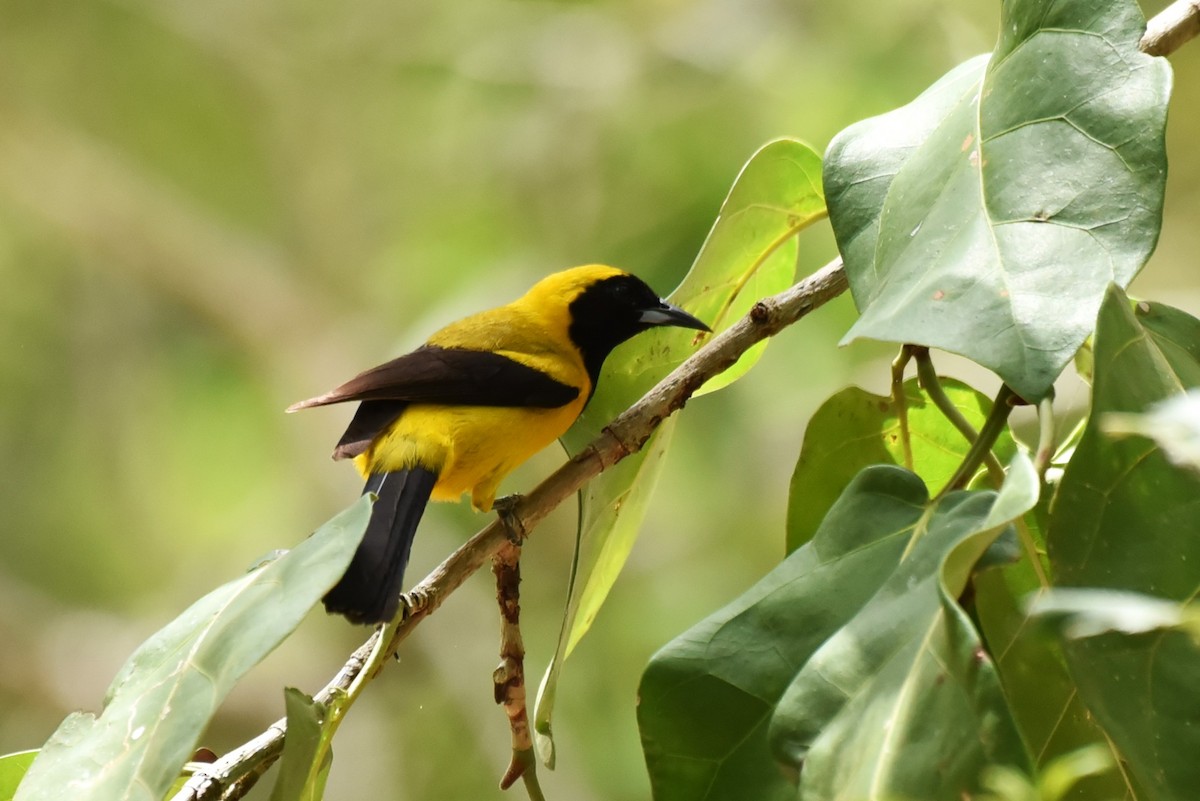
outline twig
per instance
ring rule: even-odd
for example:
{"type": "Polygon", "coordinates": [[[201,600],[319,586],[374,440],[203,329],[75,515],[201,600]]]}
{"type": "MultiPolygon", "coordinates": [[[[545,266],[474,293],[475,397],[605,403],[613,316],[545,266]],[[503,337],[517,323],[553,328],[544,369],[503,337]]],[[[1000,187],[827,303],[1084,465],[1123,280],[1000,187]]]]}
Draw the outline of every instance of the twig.
{"type": "MultiPolygon", "coordinates": [[[[759,301],[745,317],[698,349],[694,354],[604,429],[600,436],[514,505],[509,516],[527,532],[592,478],[630,454],[637,453],[662,421],[682,406],[701,385],[730,366],[754,344],[781,331],[848,289],[841,258],[837,258],[783,293],[759,301]]],[[[356,651],[334,679],[314,698],[326,701],[338,690],[346,691],[358,679],[369,659],[378,674],[401,642],[455,590],[509,542],[509,526],[497,519],[461,546],[412,590],[425,594],[429,602],[424,608],[374,634],[356,651]]],[[[171,801],[212,801],[239,798],[230,791],[239,776],[271,764],[281,752],[287,722],[281,719],[260,735],[196,774],[171,801]]],[[[370,680],[374,675],[364,674],[361,683],[370,680]]]]}
{"type": "MultiPolygon", "coordinates": [[[[917,362],[918,379],[921,386],[934,404],[959,432],[970,442],[974,442],[979,434],[944,392],[927,347],[913,347],[913,354],[917,362]]],[[[1004,469],[994,454],[989,451],[984,455],[984,463],[988,470],[989,475],[998,486],[1004,482],[1004,469]]]]}
{"type": "Polygon", "coordinates": [[[904,344],[891,364],[891,387],[892,401],[895,408],[900,429],[900,436],[905,468],[910,471],[914,471],[914,461],[907,412],[907,401],[904,386],[904,373],[908,363],[912,359],[914,346],[904,344]]]}
{"type": "Polygon", "coordinates": [[[1146,31],[1139,43],[1139,49],[1152,56],[1165,56],[1172,53],[1185,43],[1200,34],[1200,0],[1179,0],[1148,21],[1146,31]]]}
{"type": "Polygon", "coordinates": [[[990,411],[979,434],[975,439],[955,474],[939,494],[939,498],[954,490],[964,487],[978,468],[983,462],[997,439],[1004,429],[1013,407],[1012,401],[1019,396],[1006,384],[1001,386],[990,411]]]}
{"type": "Polygon", "coordinates": [[[525,651],[519,624],[520,547],[510,541],[493,556],[492,571],[496,578],[497,596],[501,619],[500,664],[493,673],[495,702],[503,707],[510,724],[513,754],[509,765],[500,782],[500,789],[507,789],[519,778],[524,778],[527,786],[537,787],[536,760],[531,758],[533,754],[533,744],[527,711],[524,666],[525,651]]]}

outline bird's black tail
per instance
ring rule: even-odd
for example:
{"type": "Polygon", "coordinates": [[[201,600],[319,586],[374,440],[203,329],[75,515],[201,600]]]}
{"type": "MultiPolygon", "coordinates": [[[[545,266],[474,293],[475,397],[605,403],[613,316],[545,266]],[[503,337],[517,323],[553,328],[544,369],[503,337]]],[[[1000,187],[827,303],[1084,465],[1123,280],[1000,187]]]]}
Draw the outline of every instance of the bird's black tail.
{"type": "Polygon", "coordinates": [[[420,467],[392,472],[370,474],[363,492],[373,492],[378,496],[363,538],[345,574],[323,599],[326,611],[343,615],[353,623],[372,624],[390,621],[397,613],[404,574],[416,530],[437,478],[437,473],[420,467]]]}

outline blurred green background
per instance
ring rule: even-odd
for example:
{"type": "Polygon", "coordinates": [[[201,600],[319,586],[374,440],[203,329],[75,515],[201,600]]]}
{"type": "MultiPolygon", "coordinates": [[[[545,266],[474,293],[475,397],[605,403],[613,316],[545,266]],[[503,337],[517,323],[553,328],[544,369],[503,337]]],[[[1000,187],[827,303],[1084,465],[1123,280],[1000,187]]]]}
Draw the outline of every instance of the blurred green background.
{"type": "MultiPolygon", "coordinates": [[[[99,709],[105,687],[130,650],[196,598],[275,548],[288,547],[359,494],[354,470],[327,458],[350,410],[337,408],[285,417],[281,409],[415,345],[450,318],[513,298],[546,272],[596,260],[629,268],[666,293],[684,275],[741,164],[766,140],[787,134],[821,149],[846,124],[906,102],[955,63],[991,47],[999,4],[912,0],[871,4],[770,0],[555,2],[244,2],[0,0],[0,739],[0,753],[40,745],[69,709],[99,709]]],[[[559,769],[542,777],[550,798],[641,799],[648,795],[634,720],[638,676],[653,650],[745,589],[781,557],[787,485],[807,419],[823,398],[850,382],[882,391],[890,347],[835,345],[854,313],[846,296],[779,337],[757,369],[731,389],[689,404],[641,540],[593,631],[567,665],[557,714],[559,769]]],[[[509,753],[507,722],[491,700],[498,631],[490,576],[477,575],[402,648],[402,662],[374,684],[339,733],[329,798],[492,798],[509,753]]],[[[1200,47],[1191,44],[1173,58],[1178,81],[1169,131],[1171,170],[1162,243],[1134,292],[1200,311],[1195,256],[1200,251],[1197,69],[1200,47]]],[[[204,742],[220,752],[255,734],[281,714],[283,685],[315,691],[366,633],[318,612],[232,696],[204,742]]],[[[573,540],[574,509],[563,509],[534,535],[524,562],[523,610],[530,677],[541,676],[557,635],[573,540]]],[[[409,574],[414,581],[486,521],[464,506],[438,505],[427,515],[409,574]]],[[[505,491],[528,489],[563,459],[551,448],[509,479],[505,491]]],[[[801,239],[804,270],[834,256],[827,225],[801,239]]],[[[958,371],[992,393],[994,378],[958,371]]]]}

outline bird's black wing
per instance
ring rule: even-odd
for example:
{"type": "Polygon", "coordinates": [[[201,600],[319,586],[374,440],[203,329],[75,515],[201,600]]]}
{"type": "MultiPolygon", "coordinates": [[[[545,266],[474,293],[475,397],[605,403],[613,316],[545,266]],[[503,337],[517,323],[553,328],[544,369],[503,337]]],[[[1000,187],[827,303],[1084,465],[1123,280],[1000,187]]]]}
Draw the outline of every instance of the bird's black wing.
{"type": "Polygon", "coordinates": [[[365,451],[371,440],[393,422],[408,403],[508,407],[557,408],[579,397],[580,389],[563,383],[538,370],[496,353],[434,346],[423,346],[415,351],[364,372],[328,393],[292,405],[287,411],[352,401],[362,402],[334,452],[334,459],[355,457],[365,451]]]}
{"type": "Polygon", "coordinates": [[[563,383],[540,371],[497,353],[435,346],[423,346],[415,351],[364,372],[328,393],[295,404],[288,408],[289,412],[311,407],[351,401],[382,400],[459,405],[553,408],[565,405],[578,397],[580,389],[563,383]]]}

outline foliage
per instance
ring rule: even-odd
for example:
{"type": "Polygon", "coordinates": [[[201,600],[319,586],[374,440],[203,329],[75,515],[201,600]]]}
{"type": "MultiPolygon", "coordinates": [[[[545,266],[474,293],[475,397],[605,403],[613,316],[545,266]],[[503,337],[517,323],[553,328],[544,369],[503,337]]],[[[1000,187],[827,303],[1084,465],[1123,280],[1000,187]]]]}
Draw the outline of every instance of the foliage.
{"type": "MultiPolygon", "coordinates": [[[[1200,581],[1199,480],[1192,452],[1174,441],[1197,433],[1195,400],[1184,392],[1200,387],[1200,320],[1160,303],[1130,301],[1125,290],[1159,241],[1166,173],[1164,133],[1171,76],[1165,61],[1138,52],[1142,19],[1133,0],[1005,0],[996,50],[960,64],[903,108],[850,126],[832,141],[824,162],[808,147],[786,138],[766,145],[744,166],[688,276],[671,297],[723,331],[763,296],[785,289],[794,281],[799,232],[828,213],[860,316],[845,336],[903,344],[887,397],[853,387],[836,392],[812,416],[791,481],[784,559],[744,594],[662,647],[643,674],[637,716],[653,795],[660,801],[799,798],[808,801],[1061,801],[1184,801],[1200,783],[1199,694],[1191,678],[1200,655],[1193,596],[1200,581]],[[1090,410],[1076,434],[1059,444],[1054,427],[1054,383],[1087,339],[1090,410]],[[1004,382],[992,399],[966,382],[937,376],[930,347],[966,356],[1004,382]],[[1038,440],[1023,446],[1007,421],[1015,404],[1037,405],[1038,440]],[[919,380],[902,380],[909,358],[917,358],[919,380]]],[[[364,526],[369,502],[362,501],[285,555],[208,594],[139,648],[118,675],[100,716],[70,715],[42,750],[0,757],[0,798],[161,798],[177,789],[197,740],[232,686],[289,634],[344,569],[364,526]]],[[[631,552],[672,439],[674,421],[666,421],[646,447],[585,488],[566,613],[539,695],[536,726],[543,758],[554,766],[551,718],[564,661],[590,628],[631,552]]],[[[362,686],[327,703],[286,690],[287,731],[271,801],[318,801],[334,766],[333,735],[362,686]]],[[[611,419],[705,342],[692,332],[662,331],[634,341],[614,356],[586,415],[565,442],[579,452],[611,419]]],[[[700,391],[718,390],[747,372],[763,353],[758,345],[700,391]]]]}
{"type": "Polygon", "coordinates": [[[65,792],[77,800],[139,799],[159,801],[172,785],[221,701],[244,674],[286,638],[345,570],[367,525],[371,504],[366,496],[291,550],[208,594],[137,649],[113,682],[100,717],[78,712],[68,717],[40,751],[17,791],[16,800],[61,799],[65,792]]]}
{"type": "MultiPolygon", "coordinates": [[[[960,799],[964,798],[1185,799],[1196,788],[1194,720],[1200,695],[1184,686],[1198,660],[1190,612],[1179,607],[1197,587],[1196,477],[1163,452],[1163,403],[1198,382],[1199,321],[1166,306],[1130,302],[1121,290],[1144,264],[1158,237],[1165,165],[1162,137],[1170,75],[1164,62],[1137,53],[1141,21],[1132,3],[1028,3],[1006,2],[996,52],[964,63],[906,107],[848,128],[830,145],[825,174],[831,217],[861,317],[848,334],[935,346],[960,353],[995,371],[1021,398],[1041,404],[1040,472],[1049,467],[1052,384],[1081,343],[1094,332],[1092,412],[1058,482],[1048,483],[1018,454],[1002,490],[955,491],[983,461],[968,451],[951,408],[981,407],[969,387],[953,385],[959,400],[934,406],[913,384],[894,384],[891,399],[849,388],[830,399],[812,418],[792,483],[787,559],[751,590],[659,651],[643,676],[639,721],[656,799],[960,799]],[[1025,596],[1039,597],[1037,614],[1070,613],[1072,637],[1058,641],[1030,622],[1025,596]],[[906,464],[915,474],[888,467],[913,488],[901,495],[865,491],[885,476],[872,462],[906,464]],[[1150,439],[1113,440],[1109,430],[1146,410],[1150,439]],[[1056,586],[1100,587],[1164,595],[1177,604],[1088,591],[1068,595],[1056,586]],[[908,514],[902,523],[880,517],[899,504],[908,514]]],[[[970,423],[988,450],[998,450],[1000,430],[1011,400],[1004,391],[970,423]]]]}

